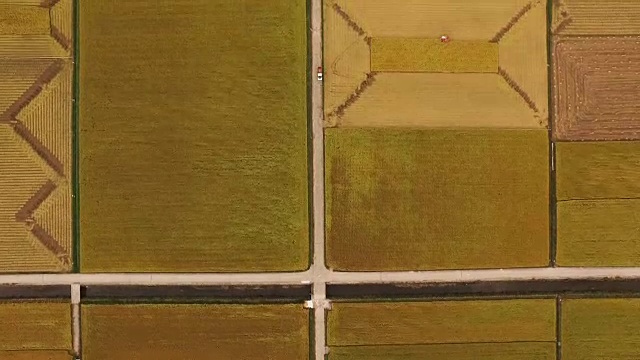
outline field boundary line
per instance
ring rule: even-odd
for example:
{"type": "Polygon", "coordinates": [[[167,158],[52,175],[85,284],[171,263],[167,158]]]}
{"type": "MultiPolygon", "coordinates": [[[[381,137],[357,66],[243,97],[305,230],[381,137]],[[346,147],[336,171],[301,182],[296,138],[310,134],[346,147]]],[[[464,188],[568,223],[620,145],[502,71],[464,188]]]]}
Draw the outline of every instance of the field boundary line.
{"type": "Polygon", "coordinates": [[[344,114],[347,109],[352,106],[369,87],[372,86],[376,79],[377,72],[370,72],[366,74],[366,78],[361,82],[353,93],[349,96],[345,102],[341,104],[335,109],[328,114],[328,118],[336,118],[336,123],[329,127],[335,127],[340,126],[340,120],[344,114]]]}
{"type": "Polygon", "coordinates": [[[538,0],[536,3],[530,2],[523,7],[519,12],[514,15],[506,25],[499,30],[496,34],[490,41],[492,43],[498,43],[526,14],[536,6],[540,4],[540,0],[538,0]]]}
{"type": "Polygon", "coordinates": [[[506,71],[505,69],[499,66],[498,69],[498,73],[517,94],[524,100],[528,107],[532,110],[537,114],[539,113],[539,109],[535,103],[531,98],[520,86],[506,71]]]}
{"type": "Polygon", "coordinates": [[[359,36],[363,36],[370,39],[370,37],[366,36],[366,31],[351,18],[342,8],[337,3],[333,3],[332,7],[340,17],[344,19],[346,21],[350,28],[354,30],[359,36]]]}
{"type": "Polygon", "coordinates": [[[397,272],[337,272],[327,270],[318,275],[311,270],[302,272],[266,273],[106,273],[84,274],[75,273],[65,274],[0,274],[0,285],[140,285],[145,286],[186,285],[288,285],[311,284],[315,282],[330,284],[387,283],[450,283],[484,281],[553,280],[589,279],[593,280],[622,279],[640,279],[640,267],[547,267],[541,268],[492,269],[472,270],[401,271],[397,272]]]}

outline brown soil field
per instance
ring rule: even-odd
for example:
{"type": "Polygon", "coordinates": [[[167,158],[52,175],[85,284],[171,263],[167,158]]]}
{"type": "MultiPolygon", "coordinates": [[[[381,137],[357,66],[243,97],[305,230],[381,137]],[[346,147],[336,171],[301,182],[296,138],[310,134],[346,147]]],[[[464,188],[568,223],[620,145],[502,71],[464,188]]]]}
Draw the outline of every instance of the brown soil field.
{"type": "Polygon", "coordinates": [[[554,137],[559,140],[640,140],[640,103],[637,98],[640,91],[640,37],[571,37],[569,38],[556,38],[554,46],[554,90],[555,116],[554,137]]]}
{"type": "Polygon", "coordinates": [[[598,360],[609,359],[640,359],[640,299],[622,299],[564,299],[562,306],[562,319],[561,323],[562,359],[598,360]]]}
{"type": "MultiPolygon", "coordinates": [[[[71,351],[71,308],[68,303],[60,302],[0,302],[0,346],[0,354],[5,351],[51,351],[52,359],[61,359],[59,352],[71,351]]],[[[42,360],[49,359],[43,356],[42,360]]],[[[0,356],[4,360],[5,357],[0,356]]]]}
{"type": "Polygon", "coordinates": [[[554,299],[518,299],[516,300],[481,300],[405,302],[351,303],[333,303],[333,309],[328,314],[328,346],[404,345],[530,342],[556,342],[556,308],[554,299]]]}
{"type": "Polygon", "coordinates": [[[149,360],[172,360],[176,359],[209,360],[250,359],[305,360],[309,358],[309,313],[300,304],[290,305],[82,305],[82,339],[84,360],[119,360],[126,359],[149,360]]]}
{"type": "Polygon", "coordinates": [[[4,239],[0,247],[0,271],[10,272],[31,271],[71,271],[72,239],[71,183],[72,169],[72,157],[71,140],[73,67],[70,50],[71,44],[72,4],[70,0],[36,6],[26,1],[14,1],[0,5],[0,18],[5,17],[0,23],[0,220],[0,238],[4,239]]]}
{"type": "Polygon", "coordinates": [[[325,111],[326,126],[486,127],[527,128],[545,128],[548,123],[547,89],[546,10],[543,1],[514,1],[500,0],[469,3],[461,0],[443,2],[434,0],[377,1],[375,5],[355,0],[332,0],[325,3],[325,64],[331,64],[326,68],[325,111]],[[430,51],[422,46],[407,46],[421,40],[442,46],[437,39],[444,34],[450,35],[452,42],[445,44],[456,53],[476,54],[470,57],[430,51]],[[444,71],[483,72],[490,71],[491,77],[483,77],[478,74],[455,74],[459,78],[430,76],[443,74],[415,74],[411,72],[440,72],[444,71]],[[488,48],[497,48],[498,61],[490,61],[486,51],[474,51],[482,41],[488,48]],[[385,39],[394,39],[393,46],[387,50],[376,48],[385,39]],[[388,74],[397,70],[406,74],[388,74]],[[464,106],[460,106],[460,100],[464,100],[464,106]]]}
{"type": "Polygon", "coordinates": [[[557,204],[557,265],[562,266],[640,266],[640,199],[620,199],[618,200],[596,200],[562,201],[557,204]]]}
{"type": "Polygon", "coordinates": [[[335,270],[348,271],[380,271],[547,266],[549,262],[548,135],[547,130],[464,130],[372,129],[334,128],[325,130],[326,152],[326,246],[328,266],[335,270]]]}
{"type": "Polygon", "coordinates": [[[608,0],[604,1],[582,0],[554,0],[553,23],[552,27],[554,34],[567,35],[592,35],[596,36],[611,35],[640,35],[640,3],[636,0],[608,0]]]}
{"type": "Polygon", "coordinates": [[[626,199],[640,198],[640,146],[640,142],[560,142],[556,144],[557,194],[558,200],[626,199]]]}

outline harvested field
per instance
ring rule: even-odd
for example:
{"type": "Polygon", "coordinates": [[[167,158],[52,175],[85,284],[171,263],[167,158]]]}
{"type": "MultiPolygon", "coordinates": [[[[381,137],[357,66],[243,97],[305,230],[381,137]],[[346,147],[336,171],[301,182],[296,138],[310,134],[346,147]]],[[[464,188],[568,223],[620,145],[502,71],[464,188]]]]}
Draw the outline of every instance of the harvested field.
{"type": "Polygon", "coordinates": [[[573,36],[578,35],[591,35],[595,36],[612,35],[640,35],[640,3],[636,0],[608,0],[604,1],[582,0],[555,0],[553,25],[554,33],[556,34],[573,36]]]}
{"type": "Polygon", "coordinates": [[[548,142],[546,130],[428,130],[353,129],[326,129],[326,154],[327,262],[335,270],[416,270],[547,266],[549,260],[548,169],[548,142]]]}
{"type": "MultiPolygon", "coordinates": [[[[3,325],[0,329],[0,355],[8,351],[19,353],[25,352],[19,356],[22,356],[35,351],[51,352],[51,359],[64,359],[59,356],[61,351],[71,351],[71,309],[69,303],[39,302],[0,302],[0,321],[3,325]]],[[[1,359],[7,359],[3,355],[1,359]]],[[[19,360],[22,357],[14,357],[19,360]]],[[[42,360],[50,358],[42,357],[42,360]]]]}
{"type": "Polygon", "coordinates": [[[81,269],[87,272],[209,272],[305,270],[309,259],[307,144],[307,49],[306,0],[247,1],[191,0],[172,1],[159,6],[153,1],[84,1],[80,5],[80,30],[85,40],[80,43],[82,58],[80,86],[81,210],[81,269]]]}
{"type": "Polygon", "coordinates": [[[561,142],[556,144],[557,152],[557,200],[621,199],[640,198],[640,142],[595,142],[577,143],[561,142]]]}
{"type": "Polygon", "coordinates": [[[550,342],[536,342],[461,344],[413,345],[335,347],[330,350],[328,360],[448,360],[454,359],[459,360],[556,360],[556,343],[550,342]]]}
{"type": "Polygon", "coordinates": [[[375,75],[372,83],[344,113],[336,125],[344,127],[463,127],[538,128],[540,124],[534,113],[498,74],[437,74],[415,73],[383,73],[375,75]]]}
{"type": "Polygon", "coordinates": [[[555,342],[555,299],[519,299],[517,300],[489,300],[365,303],[333,303],[333,310],[328,313],[328,345],[333,346],[400,345],[449,344],[523,342],[555,342]]]}
{"type": "MultiPolygon", "coordinates": [[[[70,42],[64,48],[54,34],[56,29],[51,16],[54,11],[49,3],[37,6],[27,1],[11,1],[0,4],[0,238],[4,240],[0,246],[0,272],[62,272],[71,270],[72,240],[71,185],[72,165],[71,138],[73,65],[71,61],[70,42]]],[[[72,3],[68,0],[69,6],[55,11],[59,20],[67,23],[70,30],[72,21],[72,3]]]]}
{"type": "Polygon", "coordinates": [[[357,0],[333,0],[325,3],[325,64],[330,64],[326,70],[325,117],[327,127],[351,126],[452,127],[545,128],[548,124],[546,10],[542,1],[512,1],[500,0],[469,3],[461,0],[443,2],[432,0],[377,1],[375,5],[357,0]],[[439,39],[442,34],[448,34],[452,40],[444,45],[439,39]],[[461,72],[462,74],[437,74],[443,72],[461,72]]]}
{"type": "Polygon", "coordinates": [[[640,359],[640,305],[640,299],[566,299],[562,306],[562,359],[598,360],[607,359],[640,359]]]}
{"type": "Polygon", "coordinates": [[[600,200],[566,201],[558,202],[558,238],[557,263],[561,266],[640,266],[640,199],[622,199],[620,200],[600,200]]]}
{"type": "Polygon", "coordinates": [[[371,43],[371,70],[375,72],[421,72],[472,73],[496,73],[498,69],[498,44],[486,41],[464,40],[447,43],[442,43],[439,39],[419,38],[372,38],[371,43]]]}
{"type": "Polygon", "coordinates": [[[637,98],[640,93],[640,37],[571,37],[557,39],[554,46],[555,68],[555,101],[556,107],[555,138],[560,140],[640,140],[640,103],[637,98]]]}
{"type": "Polygon", "coordinates": [[[82,305],[82,325],[83,360],[120,360],[124,359],[153,360],[185,359],[199,360],[256,359],[303,360],[309,358],[309,313],[300,305],[193,305],[82,305]]]}

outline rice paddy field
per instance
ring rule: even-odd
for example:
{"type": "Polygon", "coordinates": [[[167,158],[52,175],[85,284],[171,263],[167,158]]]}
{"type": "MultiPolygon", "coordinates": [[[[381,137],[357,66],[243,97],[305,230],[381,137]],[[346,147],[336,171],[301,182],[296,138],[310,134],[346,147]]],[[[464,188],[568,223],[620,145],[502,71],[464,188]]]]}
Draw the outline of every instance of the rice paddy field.
{"type": "Polygon", "coordinates": [[[326,157],[327,263],[334,270],[370,271],[375,270],[421,270],[471,268],[525,267],[547,266],[549,262],[548,145],[547,132],[542,130],[441,130],[369,129],[325,129],[326,157]]]}
{"type": "Polygon", "coordinates": [[[242,1],[181,0],[161,3],[139,0],[125,1],[83,1],[79,6],[80,16],[80,204],[81,270],[87,272],[210,272],[305,270],[308,266],[309,252],[307,134],[307,45],[306,0],[242,1]]]}
{"type": "Polygon", "coordinates": [[[190,359],[199,360],[256,359],[309,360],[309,313],[299,305],[176,305],[143,304],[137,305],[82,305],[82,324],[83,360],[117,360],[126,359],[149,360],[190,359]]]}
{"type": "Polygon", "coordinates": [[[71,304],[61,302],[11,301],[1,301],[0,306],[0,355],[0,359],[15,360],[72,360],[71,341],[71,304]]]}
{"type": "Polygon", "coordinates": [[[401,359],[406,360],[431,359],[437,360],[460,359],[500,360],[505,359],[556,359],[556,304],[554,299],[531,299],[527,300],[486,300],[364,303],[335,303],[328,317],[329,360],[401,359]]]}
{"type": "Polygon", "coordinates": [[[71,46],[73,41],[71,0],[53,2],[0,1],[0,272],[67,272],[73,269],[71,193],[72,166],[72,77],[73,71],[71,46]]]}
{"type": "Polygon", "coordinates": [[[603,359],[635,359],[640,357],[640,299],[567,299],[563,301],[562,310],[562,325],[561,329],[562,345],[562,359],[596,360],[603,359]]]}

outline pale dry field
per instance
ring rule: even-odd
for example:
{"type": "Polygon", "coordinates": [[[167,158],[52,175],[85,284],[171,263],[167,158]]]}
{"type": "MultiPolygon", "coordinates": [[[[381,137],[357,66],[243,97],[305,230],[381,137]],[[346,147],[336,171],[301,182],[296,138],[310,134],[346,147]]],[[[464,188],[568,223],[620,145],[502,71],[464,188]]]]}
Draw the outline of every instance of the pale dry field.
{"type": "Polygon", "coordinates": [[[375,81],[345,112],[344,116],[339,121],[339,126],[350,127],[386,126],[393,127],[491,127],[514,128],[536,128],[540,127],[534,113],[498,74],[447,74],[425,73],[381,73],[374,77],[375,81]]]}
{"type": "Polygon", "coordinates": [[[636,0],[608,0],[604,1],[584,0],[554,0],[553,25],[554,33],[564,35],[592,35],[596,36],[609,35],[636,35],[640,34],[640,3],[636,0]]]}
{"type": "Polygon", "coordinates": [[[12,272],[29,271],[67,271],[71,270],[72,238],[71,184],[72,168],[71,132],[72,128],[72,95],[73,65],[71,61],[72,15],[72,0],[63,0],[51,5],[44,6],[27,1],[13,1],[0,3],[0,83],[0,191],[0,236],[2,240],[0,256],[0,271],[12,272]]]}
{"type": "Polygon", "coordinates": [[[333,0],[326,3],[325,74],[327,83],[325,113],[327,126],[486,127],[509,128],[544,128],[548,126],[546,7],[543,1],[498,0],[486,2],[415,0],[370,2],[359,0],[333,0]],[[443,33],[449,35],[453,41],[442,45],[438,40],[443,33]],[[461,73],[451,77],[438,73],[461,73]],[[434,48],[426,48],[423,42],[429,42],[434,48]],[[481,77],[483,71],[493,76],[481,77]],[[346,64],[338,69],[339,63],[346,64]]]}

